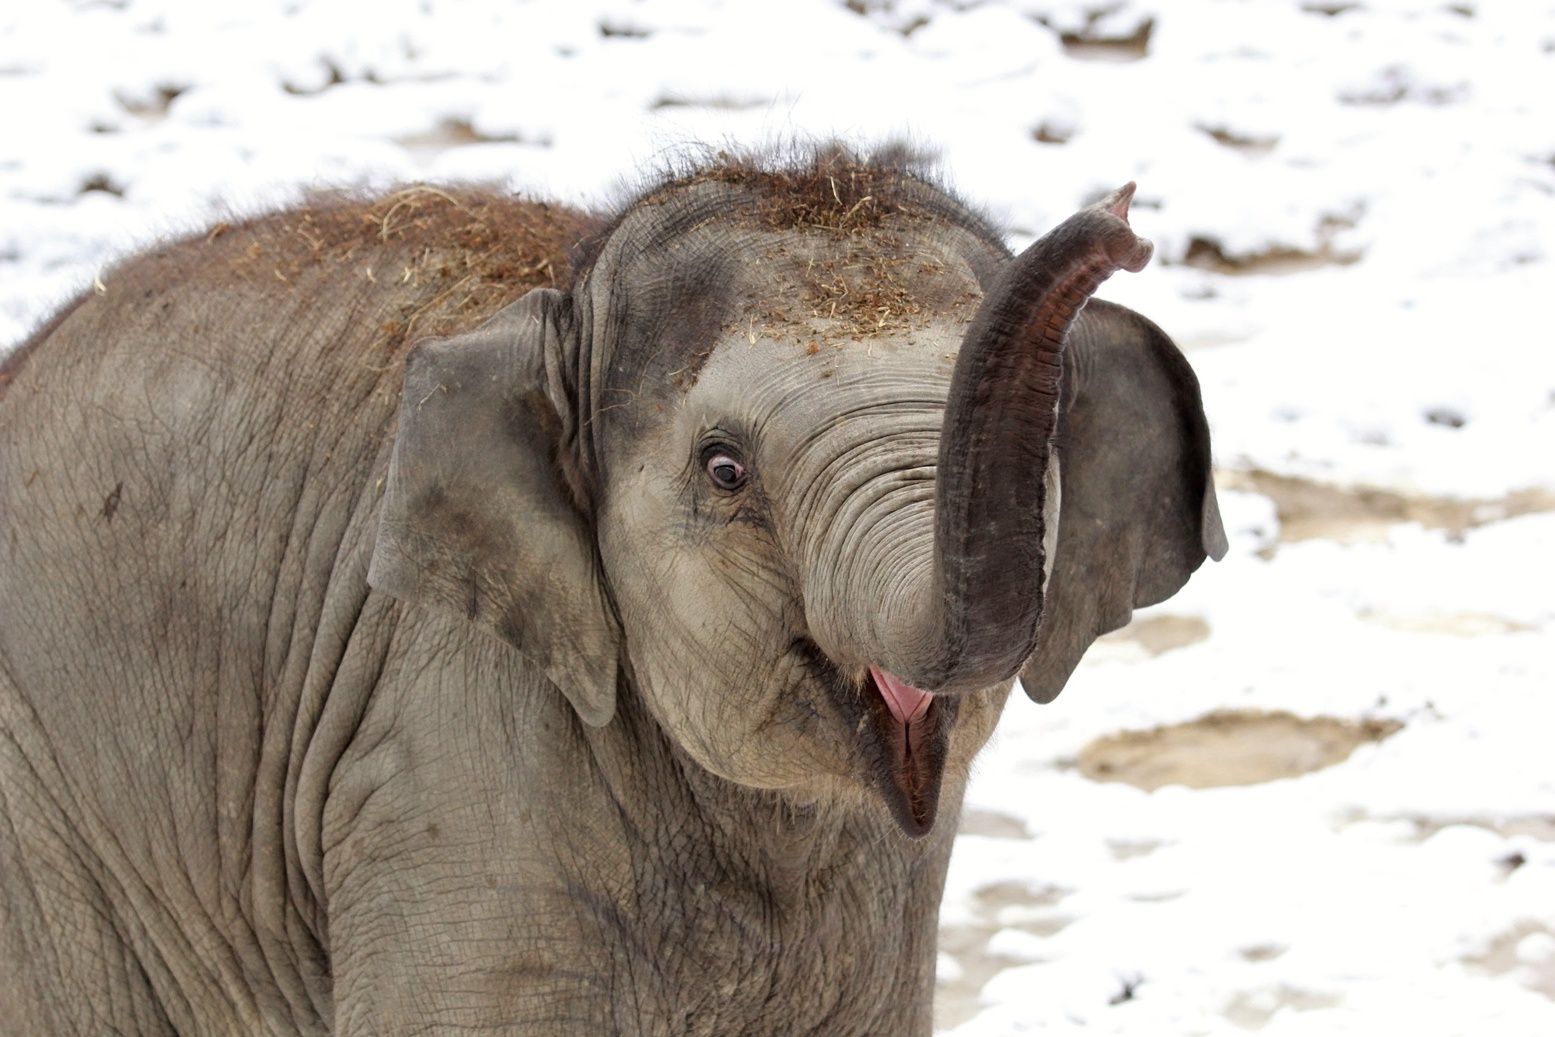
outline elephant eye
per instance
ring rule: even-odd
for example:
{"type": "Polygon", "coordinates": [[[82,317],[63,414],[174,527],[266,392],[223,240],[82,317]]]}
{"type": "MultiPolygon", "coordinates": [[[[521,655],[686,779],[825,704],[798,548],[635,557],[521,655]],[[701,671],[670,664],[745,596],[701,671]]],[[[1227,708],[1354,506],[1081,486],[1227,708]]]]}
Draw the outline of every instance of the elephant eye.
{"type": "Polygon", "coordinates": [[[745,466],[726,453],[713,453],[705,462],[705,469],[712,482],[722,490],[735,490],[743,486],[749,476],[745,466]]]}

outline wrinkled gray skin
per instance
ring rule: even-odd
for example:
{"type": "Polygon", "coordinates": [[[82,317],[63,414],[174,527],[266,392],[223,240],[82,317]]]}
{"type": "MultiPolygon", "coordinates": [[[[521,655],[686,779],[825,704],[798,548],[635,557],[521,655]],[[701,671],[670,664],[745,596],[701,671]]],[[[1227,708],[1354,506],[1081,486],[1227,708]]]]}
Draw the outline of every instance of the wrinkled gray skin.
{"type": "Polygon", "coordinates": [[[0,429],[0,1033],[928,1034],[937,910],[969,762],[991,732],[1018,669],[1035,698],[1054,696],[1093,637],[1175,590],[1221,540],[1196,381],[1165,335],[1122,307],[1083,302],[1102,276],[1149,257],[1123,220],[1124,195],[1084,212],[1015,261],[976,218],[910,177],[899,188],[918,210],[849,234],[751,218],[754,185],[701,177],[643,199],[619,221],[570,292],[537,288],[477,327],[383,362],[362,345],[413,293],[416,278],[361,274],[399,268],[386,243],[276,278],[233,273],[264,221],[132,259],[57,319],[9,372],[0,429]],[[859,339],[803,293],[819,263],[881,249],[910,278],[916,313],[859,339]],[[866,672],[873,664],[940,695],[916,727],[892,719],[866,672]],[[707,470],[719,453],[745,465],[744,485],[720,489],[707,470]]]}

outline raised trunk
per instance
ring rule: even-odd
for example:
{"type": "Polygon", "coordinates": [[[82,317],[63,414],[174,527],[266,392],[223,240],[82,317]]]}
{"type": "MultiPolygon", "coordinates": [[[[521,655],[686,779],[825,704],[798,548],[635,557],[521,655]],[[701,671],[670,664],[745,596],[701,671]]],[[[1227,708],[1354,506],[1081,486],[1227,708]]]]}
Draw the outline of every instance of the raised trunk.
{"type": "Polygon", "coordinates": [[[979,688],[1012,677],[1034,650],[1043,606],[1044,537],[1048,516],[1048,473],[1057,423],[1065,336],[1075,317],[1098,285],[1119,268],[1140,271],[1153,253],[1151,243],[1135,235],[1126,220],[1132,182],[1099,203],[1075,214],[1014,259],[984,300],[964,340],[954,373],[941,436],[937,473],[934,564],[910,593],[897,598],[907,606],[893,621],[885,664],[906,684],[931,691],[979,688]]]}

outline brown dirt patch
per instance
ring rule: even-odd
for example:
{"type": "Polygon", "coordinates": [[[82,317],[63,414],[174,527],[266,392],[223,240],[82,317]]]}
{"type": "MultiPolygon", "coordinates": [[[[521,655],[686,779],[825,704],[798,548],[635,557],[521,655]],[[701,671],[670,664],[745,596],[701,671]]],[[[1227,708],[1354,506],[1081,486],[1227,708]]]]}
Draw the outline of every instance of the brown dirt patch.
{"type": "Polygon", "coordinates": [[[516,134],[489,134],[478,131],[468,119],[445,119],[426,131],[408,134],[395,138],[395,142],[408,151],[415,157],[425,161],[451,149],[477,144],[496,143],[519,143],[523,140],[516,134]]]}
{"type": "Polygon", "coordinates": [[[1274,248],[1252,253],[1230,253],[1217,240],[1201,237],[1192,237],[1182,260],[1183,265],[1230,276],[1249,275],[1283,275],[1301,273],[1333,266],[1348,266],[1362,258],[1358,252],[1340,251],[1325,240],[1317,249],[1274,248]]]}
{"type": "Polygon", "coordinates": [[[1208,623],[1199,616],[1162,614],[1135,620],[1122,629],[1104,636],[1109,641],[1129,641],[1137,643],[1152,657],[1205,640],[1211,632],[1208,623]]]}
{"type": "Polygon", "coordinates": [[[1527,920],[1518,923],[1510,929],[1494,938],[1482,951],[1465,959],[1469,965],[1492,976],[1501,976],[1516,971],[1523,971],[1525,985],[1545,996],[1555,1000],[1555,962],[1546,960],[1541,967],[1530,966],[1518,958],[1518,945],[1528,937],[1539,933],[1547,937],[1552,935],[1548,929],[1533,921],[1527,920]]]}
{"type": "Polygon", "coordinates": [[[1132,62],[1148,57],[1150,40],[1154,29],[1154,20],[1145,18],[1132,32],[1125,35],[1120,33],[1109,34],[1099,31],[1097,25],[1101,16],[1100,11],[1090,17],[1088,26],[1082,31],[1061,33],[1060,38],[1067,56],[1079,60],[1114,62],[1132,62]]]}
{"type": "Polygon", "coordinates": [[[1269,154],[1279,143],[1278,136],[1240,132],[1225,125],[1218,125],[1199,123],[1196,128],[1224,147],[1246,154],[1257,155],[1269,154]]]}
{"type": "Polygon", "coordinates": [[[955,961],[961,974],[936,982],[934,1010],[935,1031],[951,1029],[973,1018],[983,1007],[978,997],[988,981],[1018,961],[989,951],[990,938],[1001,929],[1012,928],[1040,938],[1050,937],[1065,928],[1072,919],[1057,907],[1067,893],[1053,888],[1040,889],[1018,883],[1000,882],[978,890],[972,904],[976,919],[965,925],[940,927],[937,949],[955,961]]]}
{"type": "Polygon", "coordinates": [[[1459,612],[1442,615],[1396,615],[1385,613],[1372,613],[1363,618],[1390,628],[1413,633],[1440,634],[1462,637],[1475,637],[1534,632],[1539,627],[1483,612],[1459,612]]]}
{"type": "Polygon", "coordinates": [[[1351,721],[1325,717],[1302,718],[1286,712],[1218,711],[1191,722],[1139,732],[1127,732],[1094,740],[1079,755],[1079,770],[1094,781],[1121,781],[1149,791],[1168,785],[1204,788],[1257,784],[1312,772],[1345,761],[1359,745],[1384,740],[1403,726],[1392,720],[1351,721]]]}
{"type": "Polygon", "coordinates": [[[1555,495],[1539,487],[1516,491],[1500,499],[1462,499],[1399,494],[1395,491],[1363,486],[1339,486],[1257,470],[1217,472],[1217,484],[1227,489],[1242,489],[1260,493],[1274,501],[1281,526],[1280,540],[1290,542],[1318,538],[1349,542],[1381,539],[1391,525],[1409,522],[1454,533],[1525,514],[1555,511],[1555,495]]]}
{"type": "MultiPolygon", "coordinates": [[[[1337,243],[1339,235],[1355,226],[1357,215],[1329,213],[1317,222],[1315,247],[1309,248],[1276,246],[1253,252],[1231,252],[1221,240],[1197,236],[1190,238],[1182,261],[1184,265],[1231,276],[1248,275],[1284,275],[1301,273],[1326,267],[1351,265],[1361,258],[1361,252],[1340,248],[1337,243]]],[[[1257,147],[1255,138],[1236,137],[1218,129],[1208,129],[1209,136],[1228,146],[1239,146],[1234,142],[1243,141],[1248,148],[1257,147]]]]}
{"type": "Polygon", "coordinates": [[[958,830],[962,834],[971,834],[994,838],[1013,839],[1024,839],[1030,837],[1025,826],[1018,818],[999,812],[973,808],[969,808],[963,812],[958,830]]]}

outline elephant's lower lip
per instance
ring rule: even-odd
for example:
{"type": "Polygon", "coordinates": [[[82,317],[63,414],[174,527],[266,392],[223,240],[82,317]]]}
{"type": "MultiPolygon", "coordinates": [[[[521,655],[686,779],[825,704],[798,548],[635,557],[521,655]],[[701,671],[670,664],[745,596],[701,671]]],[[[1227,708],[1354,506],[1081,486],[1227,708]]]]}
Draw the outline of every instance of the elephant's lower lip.
{"type": "Polygon", "coordinates": [[[882,684],[872,668],[865,691],[869,722],[863,735],[872,743],[876,781],[897,823],[907,835],[920,838],[933,828],[943,774],[950,727],[958,710],[956,700],[924,695],[921,699],[891,693],[896,690],[882,684]]]}

